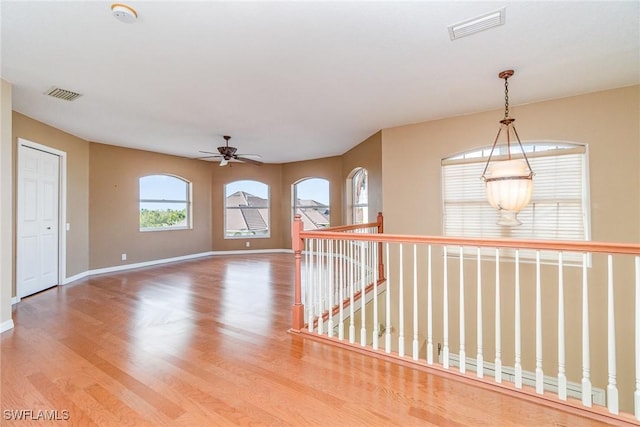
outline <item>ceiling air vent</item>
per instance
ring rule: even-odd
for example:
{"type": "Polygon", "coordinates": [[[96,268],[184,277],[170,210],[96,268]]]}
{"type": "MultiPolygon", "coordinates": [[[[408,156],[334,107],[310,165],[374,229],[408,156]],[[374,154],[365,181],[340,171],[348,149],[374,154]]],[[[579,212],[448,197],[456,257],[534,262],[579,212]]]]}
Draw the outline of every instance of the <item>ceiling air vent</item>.
{"type": "Polygon", "coordinates": [[[467,36],[492,28],[503,25],[505,22],[505,8],[501,8],[501,9],[470,19],[449,26],[448,29],[451,40],[455,40],[467,36]]]}
{"type": "Polygon", "coordinates": [[[62,99],[68,101],[72,101],[83,95],[78,93],[63,89],[54,87],[48,91],[44,93],[55,98],[62,99]]]}

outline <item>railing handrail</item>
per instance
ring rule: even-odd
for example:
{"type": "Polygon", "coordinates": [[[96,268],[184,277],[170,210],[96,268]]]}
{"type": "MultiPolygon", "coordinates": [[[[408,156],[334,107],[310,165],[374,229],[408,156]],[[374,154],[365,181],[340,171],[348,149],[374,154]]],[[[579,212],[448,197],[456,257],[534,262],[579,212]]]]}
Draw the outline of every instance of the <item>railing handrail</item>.
{"type": "Polygon", "coordinates": [[[340,232],[351,231],[361,229],[373,228],[378,226],[378,222],[372,222],[370,223],[360,224],[356,224],[337,226],[320,229],[313,230],[313,231],[322,233],[333,232],[340,232]]]}
{"type": "Polygon", "coordinates": [[[427,236],[371,233],[346,234],[341,232],[329,231],[309,231],[301,231],[299,237],[303,239],[315,238],[322,239],[365,241],[371,241],[395,243],[452,245],[463,246],[524,249],[561,251],[572,252],[584,252],[640,255],[640,244],[632,243],[617,243],[586,241],[529,240],[486,238],[467,238],[444,236],[427,236]]]}
{"type": "MultiPolygon", "coordinates": [[[[377,233],[383,233],[383,217],[382,212],[378,212],[376,222],[372,222],[360,224],[354,224],[337,226],[314,230],[312,231],[325,233],[328,232],[339,232],[352,231],[362,229],[373,228],[377,228],[377,233]]],[[[301,221],[297,214],[293,222],[301,221]]]]}

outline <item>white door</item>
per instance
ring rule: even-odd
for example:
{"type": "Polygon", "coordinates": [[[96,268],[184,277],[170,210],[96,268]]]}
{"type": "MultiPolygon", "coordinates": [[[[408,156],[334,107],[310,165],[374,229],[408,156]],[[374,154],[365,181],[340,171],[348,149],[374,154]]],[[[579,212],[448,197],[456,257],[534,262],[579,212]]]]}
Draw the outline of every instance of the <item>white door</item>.
{"type": "Polygon", "coordinates": [[[58,284],[59,228],[59,156],[36,149],[19,145],[18,202],[18,222],[17,292],[19,297],[27,296],[51,287],[58,284]]]}

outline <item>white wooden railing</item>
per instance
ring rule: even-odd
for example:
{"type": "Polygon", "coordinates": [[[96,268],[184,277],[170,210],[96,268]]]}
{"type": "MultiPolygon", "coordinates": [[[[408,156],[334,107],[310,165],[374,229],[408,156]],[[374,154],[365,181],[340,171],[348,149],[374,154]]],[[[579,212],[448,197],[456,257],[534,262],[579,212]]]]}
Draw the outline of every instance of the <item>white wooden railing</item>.
{"type": "Polygon", "coordinates": [[[295,298],[292,331],[410,362],[419,368],[445,370],[510,391],[538,396],[542,402],[561,402],[567,409],[624,422],[637,422],[640,418],[640,245],[586,242],[530,241],[394,235],[383,234],[382,219],[380,214],[377,223],[305,232],[298,218],[293,225],[293,246],[296,262],[295,298]]]}
{"type": "MultiPolygon", "coordinates": [[[[348,335],[349,342],[354,342],[356,337],[355,324],[355,312],[359,312],[361,319],[365,319],[367,295],[371,296],[373,288],[377,290],[383,269],[377,254],[377,243],[369,241],[334,240],[321,238],[310,238],[304,240],[301,256],[302,260],[300,276],[301,284],[301,299],[304,303],[304,318],[309,330],[317,329],[321,334],[326,333],[330,337],[336,335],[341,339],[348,335]]],[[[377,223],[371,223],[314,230],[321,233],[329,231],[350,234],[374,234],[382,231],[382,216],[380,215],[377,223]]]]}

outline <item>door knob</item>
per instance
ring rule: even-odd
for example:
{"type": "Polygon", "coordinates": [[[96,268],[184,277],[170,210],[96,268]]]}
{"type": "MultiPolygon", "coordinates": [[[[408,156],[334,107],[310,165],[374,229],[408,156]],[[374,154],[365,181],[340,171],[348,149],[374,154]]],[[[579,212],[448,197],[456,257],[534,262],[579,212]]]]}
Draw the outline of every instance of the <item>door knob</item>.
{"type": "Polygon", "coordinates": [[[50,225],[48,228],[47,226],[47,230],[51,230],[51,229],[50,225]]]}

